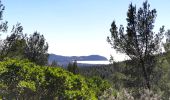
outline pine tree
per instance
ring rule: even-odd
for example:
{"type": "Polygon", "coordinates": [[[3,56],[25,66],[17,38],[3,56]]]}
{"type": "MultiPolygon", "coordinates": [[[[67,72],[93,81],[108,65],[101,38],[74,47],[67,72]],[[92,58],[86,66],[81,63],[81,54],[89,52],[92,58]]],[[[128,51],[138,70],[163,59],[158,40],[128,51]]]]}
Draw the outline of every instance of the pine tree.
{"type": "Polygon", "coordinates": [[[73,73],[74,74],[78,74],[79,73],[79,69],[77,65],[77,61],[72,62],[74,63],[69,63],[67,67],[67,70],[73,73]]]}
{"type": "Polygon", "coordinates": [[[126,32],[124,32],[124,28],[121,24],[118,30],[118,28],[114,20],[112,24],[111,25],[111,30],[110,28],[111,36],[112,37],[108,37],[107,40],[111,45],[113,48],[122,53],[124,53],[129,56],[130,59],[135,61],[138,68],[142,72],[139,72],[140,76],[142,75],[144,79],[143,83],[146,87],[150,89],[151,85],[150,83],[151,81],[150,77],[154,69],[156,60],[154,54],[158,54],[160,51],[160,47],[161,41],[163,37],[164,30],[164,26],[161,27],[159,32],[157,33],[155,33],[153,32],[154,24],[157,14],[156,13],[156,9],[150,10],[150,6],[146,0],[143,4],[143,7],[139,8],[137,12],[136,10],[136,6],[133,6],[132,3],[129,5],[129,8],[127,14],[127,27],[126,32]]]}
{"type": "Polygon", "coordinates": [[[39,65],[46,65],[48,61],[48,52],[47,54],[48,48],[48,44],[45,40],[44,36],[37,32],[34,32],[31,36],[30,34],[30,38],[29,36],[26,41],[26,45],[25,52],[24,51],[25,58],[26,58],[35,63],[39,65]]]}

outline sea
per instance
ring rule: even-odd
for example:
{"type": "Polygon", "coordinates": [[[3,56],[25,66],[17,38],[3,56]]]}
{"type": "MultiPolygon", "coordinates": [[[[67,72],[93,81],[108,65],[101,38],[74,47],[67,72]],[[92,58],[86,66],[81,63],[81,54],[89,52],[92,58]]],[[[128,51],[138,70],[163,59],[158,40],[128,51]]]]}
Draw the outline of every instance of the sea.
{"type": "Polygon", "coordinates": [[[111,63],[108,61],[77,61],[77,63],[82,64],[92,64],[97,65],[95,64],[100,65],[104,65],[102,64],[106,65],[111,63]]]}

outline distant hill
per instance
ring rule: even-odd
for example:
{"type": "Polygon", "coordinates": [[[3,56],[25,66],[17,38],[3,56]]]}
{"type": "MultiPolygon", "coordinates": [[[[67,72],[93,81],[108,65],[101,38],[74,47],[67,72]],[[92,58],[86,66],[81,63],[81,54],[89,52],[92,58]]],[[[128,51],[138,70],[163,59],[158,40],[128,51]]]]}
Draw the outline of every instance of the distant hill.
{"type": "Polygon", "coordinates": [[[75,61],[73,60],[80,61],[107,61],[109,60],[105,57],[99,55],[95,55],[83,56],[64,56],[52,54],[49,54],[48,63],[50,64],[54,61],[55,61],[60,65],[64,65],[64,66],[68,64],[70,62],[75,61]]]}

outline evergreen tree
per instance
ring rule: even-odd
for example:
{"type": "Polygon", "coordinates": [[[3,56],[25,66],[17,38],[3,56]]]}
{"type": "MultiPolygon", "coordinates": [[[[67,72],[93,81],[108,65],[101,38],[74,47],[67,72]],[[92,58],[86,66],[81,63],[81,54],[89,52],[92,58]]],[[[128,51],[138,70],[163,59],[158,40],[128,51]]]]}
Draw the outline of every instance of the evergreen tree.
{"type": "Polygon", "coordinates": [[[152,31],[154,27],[154,23],[157,15],[156,13],[156,9],[150,10],[150,6],[146,0],[143,4],[143,7],[139,8],[137,12],[136,10],[136,6],[133,6],[132,3],[129,5],[129,8],[127,14],[127,27],[126,32],[124,32],[124,28],[121,24],[119,30],[115,23],[115,20],[111,25],[111,30],[110,28],[111,36],[112,37],[108,37],[107,40],[111,45],[113,48],[122,53],[124,53],[129,56],[130,59],[136,61],[136,64],[139,72],[139,77],[143,76],[144,80],[142,83],[145,86],[150,89],[151,85],[150,83],[151,81],[151,75],[155,66],[156,59],[155,58],[154,54],[159,53],[160,51],[160,44],[163,37],[164,29],[164,27],[161,27],[159,32],[157,33],[155,33],[152,31]]]}
{"type": "Polygon", "coordinates": [[[170,51],[170,30],[168,30],[165,35],[166,35],[166,43],[164,43],[164,48],[166,52],[170,51]]]}
{"type": "Polygon", "coordinates": [[[57,67],[58,65],[57,61],[53,60],[51,64],[49,65],[53,67],[57,67]]]}
{"type": "Polygon", "coordinates": [[[48,49],[48,45],[45,41],[45,40],[44,36],[36,32],[29,37],[28,38],[26,34],[23,34],[23,27],[19,23],[14,26],[13,27],[12,32],[11,30],[11,35],[9,36],[5,39],[0,53],[1,59],[2,61],[5,57],[16,58],[27,59],[39,65],[43,65],[47,64],[48,60],[48,55],[47,53],[48,49]]]}
{"type": "Polygon", "coordinates": [[[166,37],[166,43],[163,44],[165,52],[166,52],[166,56],[165,54],[166,59],[170,65],[170,30],[168,30],[165,35],[166,37]]]}
{"type": "Polygon", "coordinates": [[[3,46],[2,46],[0,54],[1,54],[1,60],[3,60],[3,58],[8,57],[18,57],[22,58],[24,53],[24,49],[26,44],[26,40],[25,39],[26,37],[23,33],[23,28],[20,24],[19,22],[18,24],[14,25],[16,26],[13,26],[12,32],[11,30],[11,34],[12,35],[8,36],[7,37],[3,42],[3,46]]]}
{"type": "Polygon", "coordinates": [[[77,61],[74,61],[73,64],[71,63],[68,64],[67,69],[69,71],[73,73],[74,74],[78,74],[79,73],[79,69],[77,65],[77,61]]]}
{"type": "Polygon", "coordinates": [[[24,51],[25,58],[26,58],[33,62],[34,62],[39,65],[46,65],[48,61],[48,52],[47,54],[48,48],[48,44],[49,43],[45,42],[45,39],[43,35],[39,35],[41,34],[37,32],[34,32],[33,35],[31,35],[28,39],[27,37],[26,44],[25,53],[24,51]]]}
{"type": "Polygon", "coordinates": [[[6,32],[8,28],[7,24],[8,22],[7,21],[3,22],[2,19],[3,21],[3,13],[5,9],[5,7],[1,2],[1,0],[0,1],[0,32],[6,32]]]}
{"type": "MultiPolygon", "coordinates": [[[[1,0],[0,1],[0,32],[7,32],[8,27],[7,24],[8,22],[7,21],[3,22],[3,13],[5,9],[5,7],[1,2],[1,0]]],[[[2,49],[3,51],[3,47],[4,45],[3,40],[0,40],[0,59],[2,59],[1,55],[2,49]]],[[[1,35],[1,34],[0,33],[0,35],[1,35]]]]}

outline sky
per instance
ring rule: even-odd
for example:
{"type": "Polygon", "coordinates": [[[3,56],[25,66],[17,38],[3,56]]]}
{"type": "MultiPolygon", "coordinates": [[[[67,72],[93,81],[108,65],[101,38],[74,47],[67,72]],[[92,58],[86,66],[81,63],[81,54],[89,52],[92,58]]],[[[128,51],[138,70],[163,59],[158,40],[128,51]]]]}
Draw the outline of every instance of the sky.
{"type": "MultiPolygon", "coordinates": [[[[109,59],[110,55],[112,54],[115,60],[118,61],[123,60],[128,58],[123,55],[117,52],[108,44],[106,40],[107,36],[110,36],[110,31],[109,31],[111,23],[115,20],[117,25],[124,25],[126,28],[126,16],[128,7],[131,2],[138,7],[137,8],[141,7],[144,0],[2,0],[2,4],[4,4],[5,8],[3,19],[8,21],[9,28],[8,33],[5,33],[5,35],[10,35],[11,26],[20,23],[24,28],[24,33],[31,34],[36,31],[37,31],[44,35],[45,38],[49,45],[48,53],[53,53],[58,55],[71,56],[82,56],[91,55],[95,54],[107,57],[109,59]]],[[[156,8],[157,12],[157,18],[155,23],[155,27],[154,31],[158,31],[160,26],[165,25],[165,29],[170,29],[170,0],[148,0],[151,6],[151,9],[156,8]]]]}

